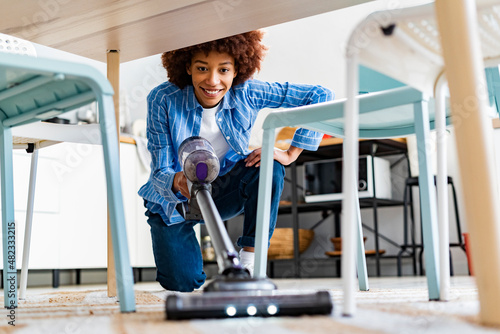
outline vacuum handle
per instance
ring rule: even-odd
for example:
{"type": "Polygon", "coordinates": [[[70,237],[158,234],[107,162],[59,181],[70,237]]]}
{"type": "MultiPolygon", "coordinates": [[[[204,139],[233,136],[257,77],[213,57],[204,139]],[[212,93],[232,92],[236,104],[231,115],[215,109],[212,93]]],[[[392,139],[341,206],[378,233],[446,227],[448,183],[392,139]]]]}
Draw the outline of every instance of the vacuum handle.
{"type": "Polygon", "coordinates": [[[221,233],[226,230],[223,222],[208,189],[201,187],[201,189],[195,191],[197,201],[210,236],[211,237],[215,252],[220,273],[227,269],[241,266],[240,265],[237,253],[227,233],[221,233]]]}

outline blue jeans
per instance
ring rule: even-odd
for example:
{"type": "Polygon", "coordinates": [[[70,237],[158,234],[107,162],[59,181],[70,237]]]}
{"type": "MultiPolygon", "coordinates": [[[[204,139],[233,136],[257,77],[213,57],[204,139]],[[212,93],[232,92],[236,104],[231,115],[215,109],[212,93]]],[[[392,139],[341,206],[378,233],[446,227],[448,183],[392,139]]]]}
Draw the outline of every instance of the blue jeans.
{"type": "MultiPolygon", "coordinates": [[[[206,279],[206,275],[203,270],[203,262],[200,247],[193,228],[199,221],[188,221],[181,223],[167,226],[159,214],[151,213],[148,209],[146,213],[151,230],[153,250],[157,271],[157,280],[163,288],[173,291],[189,292],[202,286],[206,279]]],[[[260,169],[255,167],[245,167],[245,163],[242,159],[228,174],[216,179],[212,184],[212,198],[223,220],[227,220],[244,213],[243,231],[237,242],[240,247],[254,247],[255,243],[258,185],[260,169]]],[[[274,160],[271,208],[269,235],[270,240],[276,224],[279,202],[283,188],[285,171],[283,166],[274,160]]]]}

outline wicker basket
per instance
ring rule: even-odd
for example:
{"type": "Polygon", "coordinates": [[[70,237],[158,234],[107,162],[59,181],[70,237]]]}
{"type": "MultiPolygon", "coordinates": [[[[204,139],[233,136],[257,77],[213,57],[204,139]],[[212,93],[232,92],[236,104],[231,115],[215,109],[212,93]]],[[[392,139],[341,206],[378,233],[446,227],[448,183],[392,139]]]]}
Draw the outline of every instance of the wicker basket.
{"type": "MultiPolygon", "coordinates": [[[[340,237],[333,237],[330,239],[334,246],[334,251],[341,251],[342,249],[342,238],[340,237]]],[[[367,237],[363,237],[364,244],[365,242],[366,244],[367,237]]]]}
{"type": "MultiPolygon", "coordinates": [[[[294,252],[293,243],[293,228],[276,228],[270,242],[270,246],[268,250],[268,259],[290,259],[294,257],[293,250],[294,252]]],[[[306,229],[299,229],[299,253],[303,253],[310,245],[314,238],[314,231],[306,229]]]]}

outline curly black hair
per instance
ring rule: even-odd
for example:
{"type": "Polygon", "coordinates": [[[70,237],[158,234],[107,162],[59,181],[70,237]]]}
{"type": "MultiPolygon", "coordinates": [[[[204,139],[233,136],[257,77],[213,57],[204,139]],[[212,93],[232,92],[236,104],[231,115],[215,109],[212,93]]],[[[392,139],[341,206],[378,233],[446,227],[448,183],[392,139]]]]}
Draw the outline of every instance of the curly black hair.
{"type": "Polygon", "coordinates": [[[192,85],[192,81],[191,77],[186,70],[186,66],[190,66],[193,55],[199,52],[203,52],[208,56],[209,52],[214,51],[231,55],[235,61],[235,67],[237,71],[237,75],[232,82],[234,86],[244,82],[252,77],[259,70],[267,48],[262,43],[264,32],[257,30],[216,40],[176,50],[163,53],[161,58],[163,66],[167,71],[169,81],[173,83],[182,89],[188,85],[192,85]]]}

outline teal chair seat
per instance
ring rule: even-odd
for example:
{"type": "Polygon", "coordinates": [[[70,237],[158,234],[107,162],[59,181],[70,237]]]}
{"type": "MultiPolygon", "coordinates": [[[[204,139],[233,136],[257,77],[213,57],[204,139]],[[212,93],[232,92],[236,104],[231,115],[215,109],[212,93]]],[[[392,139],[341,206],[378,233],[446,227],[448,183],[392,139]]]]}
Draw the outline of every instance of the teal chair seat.
{"type": "MultiPolygon", "coordinates": [[[[379,138],[404,137],[415,133],[415,125],[414,104],[429,101],[422,93],[412,88],[406,86],[381,92],[376,92],[357,96],[360,102],[359,121],[360,138],[372,139],[379,138]]],[[[290,122],[289,126],[297,126],[308,123],[308,127],[314,127],[321,132],[335,132],[335,136],[344,137],[344,120],[343,116],[345,103],[345,99],[340,99],[332,102],[314,106],[307,106],[276,112],[270,115],[263,127],[273,127],[278,118],[284,118],[283,122],[290,122]],[[322,110],[328,109],[329,118],[324,117],[322,110]]],[[[434,129],[434,113],[431,102],[429,106],[430,127],[434,129]]]]}
{"type": "Polygon", "coordinates": [[[96,101],[99,109],[99,125],[104,155],[110,223],[116,267],[117,287],[121,312],[135,311],[135,300],[133,288],[133,277],[129,259],[119,168],[119,150],[113,102],[113,89],[104,76],[94,68],[81,64],[9,54],[0,53],[0,146],[3,252],[4,303],[6,307],[17,307],[17,273],[16,269],[14,201],[12,153],[13,145],[12,128],[18,126],[47,119],[96,101]]]}

